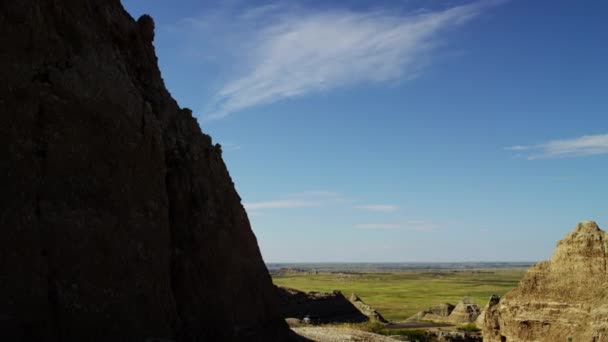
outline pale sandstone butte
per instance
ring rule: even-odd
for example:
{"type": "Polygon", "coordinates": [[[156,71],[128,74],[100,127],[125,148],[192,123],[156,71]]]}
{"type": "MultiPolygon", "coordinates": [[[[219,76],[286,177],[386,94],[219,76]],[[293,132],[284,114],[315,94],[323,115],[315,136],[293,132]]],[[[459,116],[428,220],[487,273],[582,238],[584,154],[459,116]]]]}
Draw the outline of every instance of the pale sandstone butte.
{"type": "Polygon", "coordinates": [[[426,309],[408,318],[408,321],[429,321],[454,324],[457,325],[471,323],[475,322],[478,318],[482,310],[476,303],[471,302],[471,301],[467,295],[461,300],[455,306],[449,303],[442,303],[426,309]]]}
{"type": "Polygon", "coordinates": [[[463,324],[472,323],[476,321],[482,310],[477,304],[470,301],[469,297],[464,297],[455,307],[447,318],[446,322],[454,324],[463,324]]]}
{"type": "Polygon", "coordinates": [[[280,314],[276,295],[243,206],[221,157],[221,149],[213,145],[210,137],[202,133],[190,110],[180,108],[164,87],[153,46],[154,22],[146,15],[135,22],[117,0],[2,0],[0,8],[0,341],[147,341],[166,340],[186,341],[247,340],[272,341],[285,339],[289,331],[280,314]]]}
{"type": "Polygon", "coordinates": [[[494,342],[507,341],[511,342],[522,341],[593,341],[608,341],[608,236],[593,221],[586,221],[578,224],[575,230],[559,241],[551,259],[537,264],[530,268],[516,289],[509,292],[495,304],[488,306],[485,313],[483,329],[484,341],[494,342]]]}

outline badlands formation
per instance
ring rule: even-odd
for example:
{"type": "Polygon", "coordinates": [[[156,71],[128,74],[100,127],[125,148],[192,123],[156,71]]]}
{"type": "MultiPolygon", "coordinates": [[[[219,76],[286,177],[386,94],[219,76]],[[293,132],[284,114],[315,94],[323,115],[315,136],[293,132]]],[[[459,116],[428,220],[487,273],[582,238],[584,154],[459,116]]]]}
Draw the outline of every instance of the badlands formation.
{"type": "Polygon", "coordinates": [[[484,341],[492,342],[547,341],[586,341],[593,342],[608,341],[608,235],[598,227],[595,222],[587,221],[578,224],[576,228],[557,244],[557,248],[550,260],[541,262],[530,268],[516,289],[509,292],[501,299],[491,301],[485,311],[483,322],[484,341]]]}

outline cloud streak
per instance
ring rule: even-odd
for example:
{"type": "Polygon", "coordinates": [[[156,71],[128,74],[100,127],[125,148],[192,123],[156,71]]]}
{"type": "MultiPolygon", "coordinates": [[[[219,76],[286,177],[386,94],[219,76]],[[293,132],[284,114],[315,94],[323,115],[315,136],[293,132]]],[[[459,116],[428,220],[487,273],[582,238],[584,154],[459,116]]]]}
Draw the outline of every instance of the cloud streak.
{"type": "Polygon", "coordinates": [[[307,191],[289,194],[284,198],[276,200],[255,202],[247,202],[243,203],[244,207],[249,211],[269,209],[289,209],[300,208],[319,207],[331,204],[339,203],[345,200],[339,193],[321,190],[314,190],[312,191],[307,191]]]}
{"type": "Polygon", "coordinates": [[[322,200],[303,200],[287,199],[279,200],[259,202],[243,203],[244,207],[248,210],[273,209],[289,209],[294,208],[315,207],[323,205],[326,202],[322,200]]]}
{"type": "Polygon", "coordinates": [[[596,135],[586,135],[575,138],[549,141],[541,144],[527,146],[519,145],[505,148],[506,150],[527,153],[526,158],[530,160],[578,157],[595,155],[608,154],[608,134],[600,134],[596,135]]]}
{"type": "Polygon", "coordinates": [[[368,230],[401,230],[405,231],[428,232],[432,232],[437,231],[441,226],[437,223],[432,221],[424,220],[411,220],[402,222],[380,223],[368,223],[355,225],[355,229],[368,230]]]}
{"type": "Polygon", "coordinates": [[[385,204],[368,204],[366,205],[362,205],[356,206],[356,208],[362,210],[366,211],[379,212],[383,212],[385,213],[398,211],[399,207],[395,205],[385,204]]]}
{"type": "MultiPolygon", "coordinates": [[[[421,69],[429,62],[430,54],[439,44],[441,32],[465,23],[477,15],[486,7],[500,1],[482,1],[454,7],[439,11],[420,11],[411,13],[383,10],[360,12],[343,9],[336,9],[316,12],[282,5],[269,5],[259,8],[254,8],[235,16],[238,22],[225,29],[226,35],[234,46],[240,52],[235,63],[240,68],[218,90],[204,116],[207,119],[218,119],[248,108],[341,87],[365,83],[397,82],[417,77],[421,69]]],[[[208,27],[214,23],[224,23],[230,19],[221,20],[216,17],[212,20],[189,19],[184,22],[195,28],[216,31],[223,31],[208,27]]]]}

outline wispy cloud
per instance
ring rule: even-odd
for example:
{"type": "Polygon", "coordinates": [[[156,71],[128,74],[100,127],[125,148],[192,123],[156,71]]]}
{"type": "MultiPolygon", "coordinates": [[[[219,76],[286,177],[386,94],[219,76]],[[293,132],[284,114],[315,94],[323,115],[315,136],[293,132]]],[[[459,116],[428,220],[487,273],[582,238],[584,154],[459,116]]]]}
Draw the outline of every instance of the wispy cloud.
{"type": "Polygon", "coordinates": [[[319,207],[342,202],[345,200],[339,193],[330,191],[318,190],[314,190],[312,191],[306,191],[289,194],[280,199],[267,201],[253,202],[247,202],[243,203],[244,207],[249,211],[268,209],[291,209],[296,208],[319,207]]]}
{"type": "Polygon", "coordinates": [[[535,145],[524,146],[520,145],[505,148],[506,150],[515,151],[527,152],[526,158],[530,160],[539,159],[576,157],[596,155],[604,154],[608,154],[608,134],[599,134],[597,135],[587,135],[575,138],[558,140],[553,140],[548,142],[535,145]]]}
{"type": "Polygon", "coordinates": [[[429,232],[433,232],[438,230],[442,226],[438,223],[433,221],[425,220],[411,220],[402,222],[382,223],[368,223],[355,225],[355,228],[365,230],[402,230],[406,231],[429,232]]]}
{"type": "Polygon", "coordinates": [[[286,199],[281,200],[244,203],[245,208],[249,210],[272,209],[284,209],[295,208],[312,207],[319,206],[323,205],[324,201],[314,200],[302,200],[286,199]]]}
{"type": "Polygon", "coordinates": [[[430,53],[439,45],[441,32],[465,23],[477,15],[486,7],[503,1],[486,0],[435,11],[421,10],[405,14],[393,9],[374,10],[362,12],[345,9],[314,11],[295,6],[287,6],[279,3],[249,9],[240,13],[215,12],[213,18],[190,18],[181,22],[192,29],[206,32],[204,44],[212,47],[214,55],[221,44],[206,41],[211,39],[209,32],[222,32],[214,39],[229,41],[233,51],[226,53],[226,61],[238,69],[216,92],[211,104],[205,111],[205,119],[217,119],[247,108],[308,94],[361,83],[397,82],[416,78],[420,71],[430,60],[430,53]]]}
{"type": "Polygon", "coordinates": [[[385,204],[369,204],[365,205],[361,205],[354,207],[361,210],[376,212],[393,212],[398,211],[399,207],[395,205],[385,204]]]}
{"type": "Polygon", "coordinates": [[[297,198],[339,198],[343,196],[340,193],[332,191],[322,190],[307,190],[309,191],[305,191],[293,193],[288,194],[288,197],[297,198]]]}
{"type": "Polygon", "coordinates": [[[236,151],[241,149],[242,147],[241,145],[236,143],[230,142],[222,142],[221,145],[223,150],[226,151],[236,151]]]}

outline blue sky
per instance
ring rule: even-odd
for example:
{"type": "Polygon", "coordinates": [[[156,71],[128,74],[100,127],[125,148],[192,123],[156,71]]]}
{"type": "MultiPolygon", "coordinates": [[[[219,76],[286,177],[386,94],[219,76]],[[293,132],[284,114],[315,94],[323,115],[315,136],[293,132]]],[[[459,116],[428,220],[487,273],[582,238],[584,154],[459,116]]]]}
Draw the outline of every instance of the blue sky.
{"type": "Polygon", "coordinates": [[[193,109],[203,130],[223,145],[224,157],[249,216],[266,262],[497,261],[534,261],[548,258],[557,242],[581,220],[595,220],[604,228],[608,227],[607,188],[608,142],[608,1],[533,1],[256,1],[234,0],[220,2],[206,1],[122,0],[126,8],[136,18],[145,13],[153,15],[156,25],[155,47],[166,85],[181,106],[193,109]]]}

